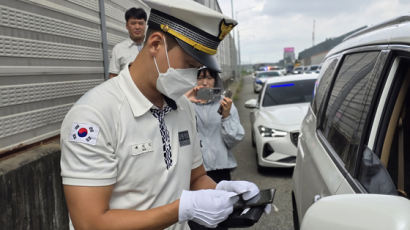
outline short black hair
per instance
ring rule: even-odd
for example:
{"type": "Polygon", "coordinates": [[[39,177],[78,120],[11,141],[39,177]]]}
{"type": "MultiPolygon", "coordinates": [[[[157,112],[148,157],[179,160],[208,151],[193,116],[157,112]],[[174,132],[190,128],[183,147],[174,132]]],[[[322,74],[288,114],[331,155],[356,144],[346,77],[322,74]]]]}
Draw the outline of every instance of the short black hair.
{"type": "Polygon", "coordinates": [[[147,15],[144,9],[140,8],[137,8],[133,7],[129,9],[128,9],[125,14],[125,19],[127,23],[130,18],[140,19],[144,19],[142,20],[147,21],[147,15]]]}
{"type": "Polygon", "coordinates": [[[178,45],[178,44],[174,37],[168,34],[169,33],[164,33],[163,31],[159,29],[153,28],[149,26],[147,29],[146,36],[146,38],[144,42],[144,46],[148,39],[152,34],[152,33],[156,32],[160,32],[164,34],[166,39],[167,45],[167,50],[170,50],[172,48],[176,45],[178,45]]]}
{"type": "Polygon", "coordinates": [[[219,76],[218,72],[214,70],[210,69],[207,67],[203,67],[199,69],[197,73],[197,79],[200,75],[202,71],[203,72],[205,76],[206,75],[206,71],[208,71],[211,77],[213,77],[215,81],[214,85],[217,85],[219,76]]]}

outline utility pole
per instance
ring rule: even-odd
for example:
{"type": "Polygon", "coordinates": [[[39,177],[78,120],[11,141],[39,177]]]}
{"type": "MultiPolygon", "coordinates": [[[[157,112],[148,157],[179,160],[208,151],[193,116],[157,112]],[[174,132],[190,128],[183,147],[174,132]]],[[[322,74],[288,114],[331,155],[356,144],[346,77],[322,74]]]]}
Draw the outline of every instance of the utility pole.
{"type": "Polygon", "coordinates": [[[313,21],[313,25],[312,38],[312,48],[315,44],[315,18],[313,21]]]}
{"type": "Polygon", "coordinates": [[[109,63],[108,48],[107,33],[106,28],[105,9],[104,2],[103,0],[99,0],[99,7],[101,26],[101,34],[103,53],[103,58],[104,76],[104,80],[108,80],[109,78],[109,63]]]}
{"type": "MultiPolygon", "coordinates": [[[[237,57],[238,56],[234,55],[235,47],[235,34],[233,31],[232,36],[232,41],[230,45],[231,47],[231,63],[233,64],[232,66],[234,70],[234,78],[237,78],[237,73],[238,69],[237,62],[237,57]]],[[[231,0],[231,11],[232,19],[235,19],[234,14],[233,0],[231,0]]]]}
{"type": "Polygon", "coordinates": [[[233,0],[231,0],[231,9],[232,19],[234,19],[234,15],[233,6],[233,0]]]}
{"type": "MultiPolygon", "coordinates": [[[[236,28],[235,26],[237,41],[237,54],[238,66],[237,68],[239,77],[241,77],[242,70],[241,61],[241,53],[240,38],[240,34],[238,26],[236,28]]],[[[253,8],[248,8],[242,9],[235,11],[236,18],[237,17],[239,16],[237,15],[243,11],[248,10],[255,8],[256,7],[251,7],[253,8]]]]}
{"type": "Polygon", "coordinates": [[[237,31],[238,35],[237,33],[238,37],[237,35],[238,43],[238,57],[239,61],[238,61],[239,63],[239,67],[240,65],[239,70],[240,68],[239,76],[241,76],[241,71],[242,73],[241,66],[241,54],[240,39],[240,35],[239,30],[237,31]]]}

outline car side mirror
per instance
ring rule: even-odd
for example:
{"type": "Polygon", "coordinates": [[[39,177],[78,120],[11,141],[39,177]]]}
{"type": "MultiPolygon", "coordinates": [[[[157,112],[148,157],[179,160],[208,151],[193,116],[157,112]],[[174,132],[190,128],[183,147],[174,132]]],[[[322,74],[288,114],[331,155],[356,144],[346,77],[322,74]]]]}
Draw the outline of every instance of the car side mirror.
{"type": "Polygon", "coordinates": [[[391,230],[410,229],[410,200],[403,197],[397,196],[373,194],[344,194],[325,197],[314,203],[307,211],[303,219],[300,230],[323,230],[327,229],[338,230],[382,230],[387,229],[391,230]]]}
{"type": "Polygon", "coordinates": [[[246,108],[253,109],[258,107],[257,99],[250,99],[246,101],[244,105],[245,107],[246,108]]]}

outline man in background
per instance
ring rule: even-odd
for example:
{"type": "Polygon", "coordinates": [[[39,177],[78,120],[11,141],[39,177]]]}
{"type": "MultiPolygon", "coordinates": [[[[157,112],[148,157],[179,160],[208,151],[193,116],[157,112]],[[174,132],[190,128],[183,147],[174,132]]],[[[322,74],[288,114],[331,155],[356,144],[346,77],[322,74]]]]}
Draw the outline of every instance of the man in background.
{"type": "Polygon", "coordinates": [[[112,52],[109,69],[109,77],[111,78],[117,76],[122,69],[130,62],[134,61],[139,52],[142,48],[145,35],[147,15],[145,11],[141,8],[136,8],[134,7],[127,10],[125,14],[126,26],[129,33],[129,38],[115,45],[112,52]]]}

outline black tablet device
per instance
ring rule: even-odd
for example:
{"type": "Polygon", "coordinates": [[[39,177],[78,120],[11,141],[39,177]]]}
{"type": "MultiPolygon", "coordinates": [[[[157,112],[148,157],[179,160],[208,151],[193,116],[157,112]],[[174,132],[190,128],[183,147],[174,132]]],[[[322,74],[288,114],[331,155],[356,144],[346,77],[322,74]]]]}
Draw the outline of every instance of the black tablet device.
{"type": "Polygon", "coordinates": [[[220,227],[235,228],[250,227],[258,221],[263,213],[267,204],[271,204],[273,201],[276,189],[269,189],[261,190],[259,194],[253,198],[246,201],[241,198],[239,200],[234,206],[234,211],[226,220],[219,224],[220,227]]]}
{"type": "Polygon", "coordinates": [[[264,189],[266,190],[261,190],[259,194],[249,200],[246,201],[242,199],[242,196],[234,205],[234,209],[243,209],[249,207],[254,207],[263,206],[265,205],[273,202],[274,195],[275,193],[275,189],[264,189]]]}

